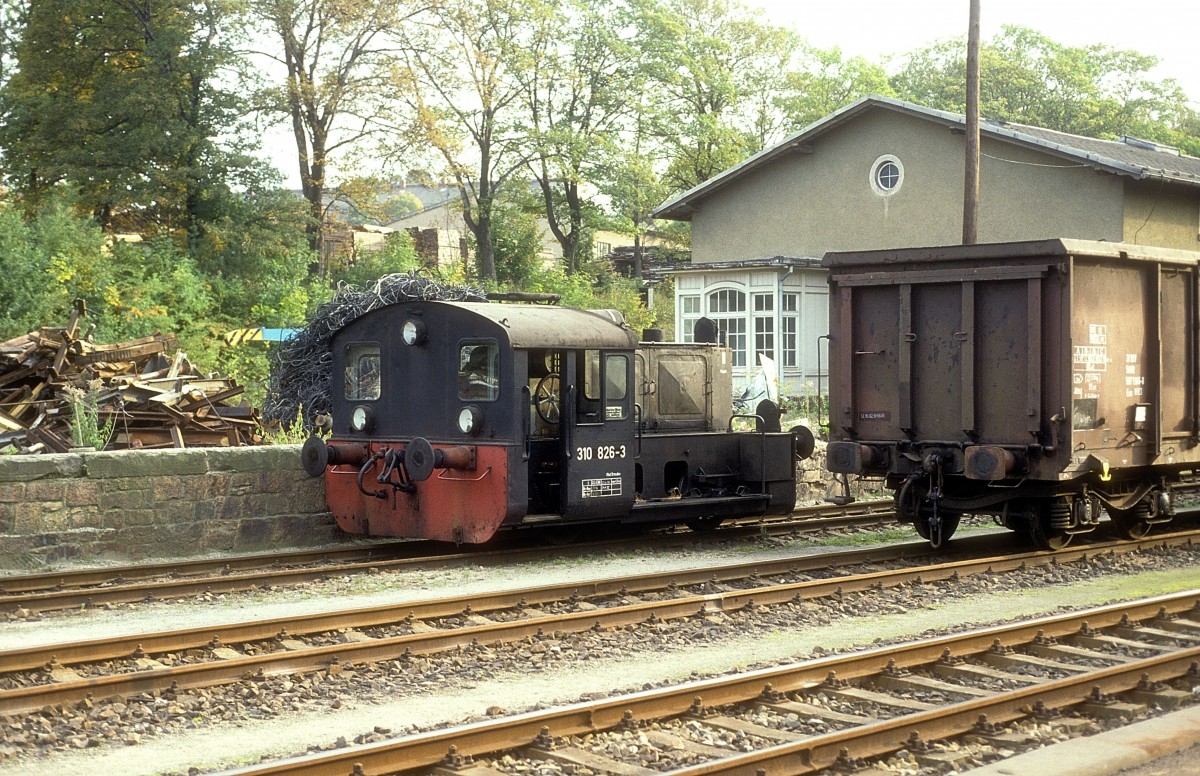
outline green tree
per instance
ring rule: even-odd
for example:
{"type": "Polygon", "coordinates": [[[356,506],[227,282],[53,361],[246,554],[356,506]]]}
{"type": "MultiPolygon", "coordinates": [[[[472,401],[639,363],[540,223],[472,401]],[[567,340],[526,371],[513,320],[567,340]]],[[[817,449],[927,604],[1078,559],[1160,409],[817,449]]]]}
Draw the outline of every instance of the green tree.
{"type": "Polygon", "coordinates": [[[341,181],[327,193],[327,199],[331,206],[337,205],[347,223],[354,224],[374,223],[386,224],[422,209],[422,203],[417,197],[406,191],[396,191],[397,185],[379,176],[369,175],[351,177],[341,181]]]}
{"type": "Polygon", "coordinates": [[[16,48],[22,36],[25,16],[28,12],[29,0],[0,0],[0,88],[3,87],[16,63],[16,48]]]}
{"type": "Polygon", "coordinates": [[[316,265],[316,255],[309,250],[305,230],[307,223],[305,203],[286,191],[266,183],[259,187],[213,199],[202,229],[190,251],[203,275],[212,288],[218,318],[236,325],[292,326],[301,322],[312,299],[324,293],[310,269],[316,265]]]}
{"type": "Polygon", "coordinates": [[[383,248],[372,251],[360,251],[356,253],[352,264],[334,273],[332,278],[334,285],[349,284],[368,288],[373,282],[386,275],[397,273],[411,273],[422,268],[424,262],[416,253],[411,237],[407,233],[399,232],[388,235],[383,248]]]}
{"type": "Polygon", "coordinates": [[[78,193],[77,203],[106,227],[127,231],[189,230],[195,225],[209,190],[226,184],[253,161],[241,149],[215,140],[235,133],[238,117],[243,114],[236,94],[220,80],[235,62],[228,0],[173,0],[153,4],[143,0],[43,0],[30,5],[16,53],[17,68],[0,94],[0,144],[5,150],[6,181],[34,213],[54,186],[67,185],[78,193]]]}
{"type": "Polygon", "coordinates": [[[648,75],[647,86],[658,97],[657,132],[670,149],[670,161],[663,178],[672,191],[686,190],[743,160],[763,147],[778,123],[772,115],[772,96],[785,88],[784,77],[798,39],[787,30],[764,23],[759,12],[753,12],[736,0],[632,0],[640,65],[648,75]]]}
{"type": "Polygon", "coordinates": [[[520,204],[507,200],[502,200],[496,204],[493,215],[493,247],[495,254],[498,277],[497,282],[500,286],[514,290],[528,290],[542,266],[543,235],[536,216],[527,205],[523,208],[520,204]]]}
{"type": "MultiPolygon", "coordinates": [[[[1181,88],[1171,79],[1156,81],[1148,74],[1157,64],[1157,58],[1100,44],[1079,47],[1064,46],[1031,29],[1010,25],[980,49],[980,111],[983,116],[1092,137],[1113,138],[1128,134],[1182,145],[1193,153],[1200,152],[1200,139],[1187,135],[1187,129],[1196,119],[1181,88]]],[[[891,80],[898,97],[935,108],[958,112],[965,111],[965,42],[945,41],[911,54],[900,71],[891,80]]]]}
{"type": "Polygon", "coordinates": [[[69,201],[55,192],[33,219],[24,219],[15,208],[0,205],[0,270],[7,280],[0,290],[0,307],[7,312],[0,318],[0,337],[7,338],[67,320],[75,299],[84,299],[97,341],[110,342],[141,337],[157,331],[176,333],[186,345],[201,343],[214,309],[210,291],[191,258],[166,237],[139,244],[115,241],[105,236],[93,220],[76,214],[69,201]]]}
{"type": "Polygon", "coordinates": [[[839,48],[821,49],[805,44],[799,48],[799,55],[792,69],[787,74],[787,88],[779,100],[780,106],[792,130],[801,129],[864,96],[872,94],[892,96],[892,89],[883,66],[858,57],[845,58],[839,48]]]}
{"type": "Polygon", "coordinates": [[[636,81],[636,71],[630,64],[635,54],[620,36],[629,16],[621,5],[604,0],[566,0],[556,12],[542,14],[528,44],[514,52],[518,63],[514,72],[521,86],[532,156],[528,165],[541,192],[541,207],[552,235],[559,242],[568,274],[577,271],[590,248],[587,241],[589,209],[584,192],[589,180],[600,172],[605,150],[613,147],[614,135],[628,110],[628,102],[636,81]]]}
{"type": "MultiPolygon", "coordinates": [[[[58,196],[47,201],[35,219],[25,219],[21,211],[0,201],[0,272],[5,280],[0,286],[0,339],[7,339],[35,330],[42,325],[65,325],[76,292],[86,290],[83,286],[68,286],[78,273],[69,268],[79,268],[79,272],[91,273],[105,245],[105,236],[93,220],[78,218],[69,202],[58,196]]],[[[83,284],[89,288],[97,283],[90,279],[83,284]]]]}
{"type": "Polygon", "coordinates": [[[275,46],[259,54],[284,66],[284,83],[262,93],[269,110],[283,116],[291,128],[304,198],[308,201],[310,221],[306,228],[310,248],[316,252],[321,246],[321,228],[325,216],[328,167],[337,154],[355,149],[382,130],[381,120],[387,113],[387,84],[394,67],[394,44],[388,33],[404,26],[409,13],[407,4],[366,0],[249,0],[250,13],[275,46]]]}
{"type": "Polygon", "coordinates": [[[528,156],[518,114],[523,89],[514,73],[515,53],[530,40],[531,31],[550,7],[542,0],[445,0],[430,6],[415,19],[421,23],[408,25],[397,32],[408,64],[397,76],[393,94],[407,107],[406,124],[400,135],[405,143],[420,143],[432,148],[458,186],[464,222],[475,240],[477,273],[482,281],[496,282],[498,275],[493,240],[493,220],[497,199],[515,173],[525,167],[528,156]]]}

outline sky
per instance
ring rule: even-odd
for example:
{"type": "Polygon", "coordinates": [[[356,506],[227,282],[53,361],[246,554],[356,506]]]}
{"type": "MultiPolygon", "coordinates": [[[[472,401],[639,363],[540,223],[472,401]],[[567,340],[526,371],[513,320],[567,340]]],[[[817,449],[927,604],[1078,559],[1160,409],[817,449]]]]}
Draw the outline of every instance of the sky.
{"type": "MultiPolygon", "coordinates": [[[[1082,46],[1098,43],[1156,56],[1161,63],[1153,76],[1175,79],[1188,95],[1193,106],[1200,107],[1200,46],[1196,37],[1200,22],[1200,2],[1193,0],[980,0],[981,37],[985,41],[1000,32],[1002,25],[1013,24],[1035,29],[1061,45],[1082,46]]],[[[763,8],[766,20],[794,30],[819,48],[840,47],[845,54],[880,62],[885,55],[906,53],[935,41],[967,35],[970,0],[743,0],[747,6],[763,8]]]]}

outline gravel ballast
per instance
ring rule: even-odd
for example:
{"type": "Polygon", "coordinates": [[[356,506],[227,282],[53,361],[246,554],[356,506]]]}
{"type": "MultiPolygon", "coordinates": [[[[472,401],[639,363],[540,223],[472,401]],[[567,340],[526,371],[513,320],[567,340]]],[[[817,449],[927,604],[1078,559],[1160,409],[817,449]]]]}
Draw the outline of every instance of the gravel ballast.
{"type": "MultiPolygon", "coordinates": [[[[569,660],[552,653],[539,657],[540,671],[500,670],[493,674],[477,670],[402,687],[403,695],[392,696],[386,686],[369,701],[340,698],[333,703],[299,703],[270,719],[253,719],[250,714],[213,725],[202,719],[194,730],[137,736],[135,745],[99,748],[0,761],[0,772],[17,774],[70,773],[186,773],[191,766],[206,769],[335,745],[338,738],[375,740],[441,724],[577,700],[583,697],[641,689],[645,686],[907,638],[933,630],[961,629],[963,623],[988,623],[1130,598],[1200,587],[1200,568],[1156,568],[1153,556],[1143,564],[1128,564],[1119,575],[1089,579],[1088,566],[1069,573],[1066,565],[1031,573],[1041,584],[1031,583],[1028,575],[1015,590],[1002,576],[976,580],[969,596],[945,595],[937,585],[923,585],[906,592],[907,606],[883,596],[876,605],[863,598],[858,604],[830,602],[806,624],[778,621],[737,636],[717,627],[711,640],[665,636],[666,644],[640,639],[606,647],[611,655],[588,653],[585,660],[569,660]]],[[[12,647],[34,633],[40,643],[203,623],[283,616],[290,609],[331,609],[495,589],[746,560],[756,555],[775,557],[797,551],[758,547],[753,550],[641,556],[539,564],[498,570],[478,568],[406,576],[406,590],[371,590],[384,576],[334,582],[320,595],[315,588],[277,593],[262,601],[239,599],[176,603],[59,617],[44,622],[7,622],[0,642],[12,647]]]]}

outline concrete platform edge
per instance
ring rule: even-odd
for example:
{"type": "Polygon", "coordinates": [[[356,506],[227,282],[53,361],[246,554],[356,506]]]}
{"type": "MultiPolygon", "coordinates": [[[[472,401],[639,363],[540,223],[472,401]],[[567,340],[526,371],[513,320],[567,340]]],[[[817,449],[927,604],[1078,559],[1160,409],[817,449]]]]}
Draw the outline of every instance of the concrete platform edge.
{"type": "Polygon", "coordinates": [[[1032,773],[1041,776],[1102,776],[1147,763],[1200,743],[1200,706],[1194,706],[1115,730],[1072,740],[1032,751],[979,768],[961,772],[963,776],[1027,776],[1032,773]]]}

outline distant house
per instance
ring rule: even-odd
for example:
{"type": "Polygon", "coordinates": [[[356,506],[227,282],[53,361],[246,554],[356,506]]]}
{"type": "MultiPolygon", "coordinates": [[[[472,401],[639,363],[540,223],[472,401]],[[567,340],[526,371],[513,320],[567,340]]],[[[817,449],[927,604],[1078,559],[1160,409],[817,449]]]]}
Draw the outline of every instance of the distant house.
{"type": "Polygon", "coordinates": [[[407,231],[412,235],[419,255],[441,267],[465,263],[470,257],[468,237],[469,233],[462,217],[458,189],[454,187],[435,187],[414,186],[405,188],[421,200],[423,208],[384,225],[388,228],[397,231],[407,231]]]}
{"type": "MultiPolygon", "coordinates": [[[[672,271],[676,278],[676,328],[686,336],[701,315],[715,319],[733,349],[737,375],[745,381],[757,371],[758,353],[775,360],[785,395],[811,392],[824,376],[827,363],[819,338],[828,331],[827,282],[818,262],[826,251],[956,244],[962,240],[965,117],[889,98],[865,97],[659,206],[652,216],[692,222],[692,266],[672,271]]],[[[1028,126],[984,121],[981,127],[981,161],[978,230],[980,242],[1066,237],[1127,242],[1193,250],[1200,248],[1200,159],[1183,155],[1176,149],[1133,138],[1099,140],[1028,126]]]]}
{"type": "MultiPolygon", "coordinates": [[[[444,187],[435,191],[442,194],[442,198],[421,198],[424,205],[423,209],[386,224],[387,228],[395,230],[436,230],[435,234],[441,261],[462,261],[470,258],[468,249],[470,233],[462,216],[461,200],[457,188],[444,187]]],[[[617,248],[633,246],[633,237],[616,232],[600,230],[593,233],[592,256],[603,257],[611,253],[617,248]]],[[[563,257],[561,246],[554,237],[546,219],[540,217],[537,221],[542,241],[539,254],[544,264],[551,267],[563,257]]],[[[652,238],[643,237],[643,241],[653,242],[652,238]]]]}

